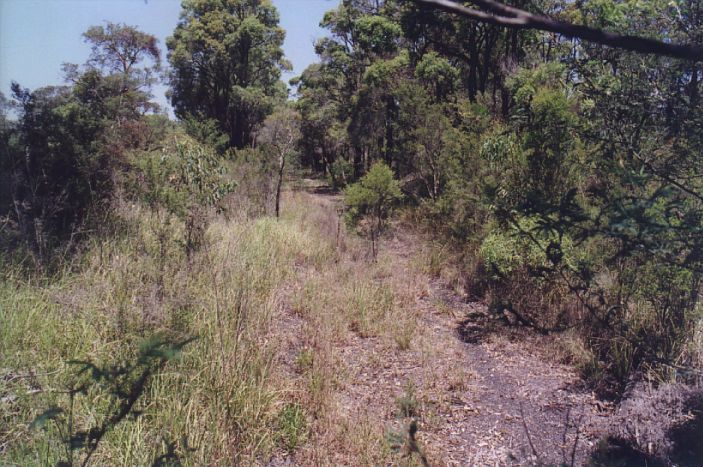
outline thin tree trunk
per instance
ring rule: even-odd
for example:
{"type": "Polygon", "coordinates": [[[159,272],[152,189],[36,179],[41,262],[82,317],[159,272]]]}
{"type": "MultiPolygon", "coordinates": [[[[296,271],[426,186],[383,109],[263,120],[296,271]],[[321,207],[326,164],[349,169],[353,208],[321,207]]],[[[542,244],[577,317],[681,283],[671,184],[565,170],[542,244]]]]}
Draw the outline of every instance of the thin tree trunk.
{"type": "Polygon", "coordinates": [[[279,157],[279,166],[277,186],[276,191],[275,210],[276,218],[278,218],[280,214],[280,202],[282,182],[285,164],[285,154],[281,153],[279,157]]]}

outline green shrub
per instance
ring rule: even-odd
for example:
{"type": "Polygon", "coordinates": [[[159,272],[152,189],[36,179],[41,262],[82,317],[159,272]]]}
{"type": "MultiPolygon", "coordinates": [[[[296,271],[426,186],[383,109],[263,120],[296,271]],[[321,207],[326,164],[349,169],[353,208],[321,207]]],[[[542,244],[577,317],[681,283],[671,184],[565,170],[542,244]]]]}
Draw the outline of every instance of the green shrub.
{"type": "Polygon", "coordinates": [[[329,169],[329,176],[332,187],[337,188],[344,188],[353,178],[354,172],[353,165],[347,160],[341,157],[335,160],[331,165],[329,169]]]}
{"type": "Polygon", "coordinates": [[[384,162],[374,162],[368,173],[357,182],[347,187],[345,191],[345,203],[348,208],[346,215],[346,219],[349,225],[357,225],[364,217],[368,218],[367,228],[372,240],[374,259],[377,253],[376,246],[376,240],[384,228],[386,219],[394,205],[403,198],[398,182],[394,177],[392,170],[384,162]]]}
{"type": "Polygon", "coordinates": [[[207,210],[213,208],[217,210],[223,210],[222,199],[234,189],[234,183],[227,178],[224,160],[209,148],[186,138],[184,141],[176,141],[175,146],[168,151],[161,154],[155,153],[141,153],[137,155],[135,164],[139,171],[135,188],[137,195],[150,207],[155,210],[162,209],[183,221],[185,225],[185,233],[184,246],[189,255],[201,246],[207,223],[207,210]]]}
{"type": "Polygon", "coordinates": [[[576,248],[570,237],[566,236],[559,237],[553,233],[538,231],[538,220],[526,217],[518,218],[517,224],[512,224],[504,229],[495,224],[490,228],[479,249],[479,254],[488,270],[492,271],[494,279],[505,278],[521,267],[536,268],[548,268],[557,264],[563,264],[572,269],[576,267],[579,261],[585,261],[585,252],[576,248]]]}

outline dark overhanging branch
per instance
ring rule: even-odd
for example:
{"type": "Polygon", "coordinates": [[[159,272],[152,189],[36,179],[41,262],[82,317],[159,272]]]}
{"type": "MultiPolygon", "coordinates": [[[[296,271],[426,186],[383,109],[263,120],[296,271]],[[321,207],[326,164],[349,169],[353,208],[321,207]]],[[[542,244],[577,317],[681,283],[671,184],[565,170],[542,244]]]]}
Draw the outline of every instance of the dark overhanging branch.
{"type": "Polygon", "coordinates": [[[519,29],[536,29],[556,33],[566,37],[580,39],[630,51],[673,57],[693,61],[703,61],[703,45],[697,44],[688,45],[664,42],[643,37],[617,34],[597,29],[556,20],[540,15],[535,14],[491,0],[472,0],[472,4],[489,11],[484,11],[471,8],[450,0],[412,0],[419,4],[439,9],[479,21],[505,27],[519,29]]]}

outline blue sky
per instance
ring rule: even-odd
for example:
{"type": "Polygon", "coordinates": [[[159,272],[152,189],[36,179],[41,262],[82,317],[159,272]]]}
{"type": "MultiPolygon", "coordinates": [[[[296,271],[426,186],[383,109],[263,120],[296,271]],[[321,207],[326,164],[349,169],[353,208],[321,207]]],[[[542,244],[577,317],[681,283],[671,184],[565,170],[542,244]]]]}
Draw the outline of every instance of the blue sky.
{"type": "MultiPolygon", "coordinates": [[[[177,23],[180,10],[180,0],[0,0],[0,91],[8,95],[11,81],[17,81],[23,86],[32,89],[47,85],[62,84],[61,64],[65,62],[84,64],[91,50],[83,41],[81,35],[89,26],[101,24],[105,21],[126,23],[158,37],[165,58],[165,38],[171,34],[177,23]]],[[[287,32],[284,48],[287,58],[293,63],[294,71],[283,76],[286,81],[301,72],[308,65],[316,60],[312,44],[315,39],[323,36],[325,32],[318,27],[323,13],[338,6],[339,0],[273,0],[280,13],[281,25],[287,32]]],[[[164,84],[154,88],[155,99],[162,105],[166,104],[164,84]]]]}

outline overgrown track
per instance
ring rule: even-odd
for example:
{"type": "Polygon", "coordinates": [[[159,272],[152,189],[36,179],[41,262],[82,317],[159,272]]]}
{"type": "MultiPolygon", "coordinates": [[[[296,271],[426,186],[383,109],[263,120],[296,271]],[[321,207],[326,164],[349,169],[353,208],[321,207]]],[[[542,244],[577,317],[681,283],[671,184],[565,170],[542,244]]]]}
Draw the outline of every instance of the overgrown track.
{"type": "MultiPolygon", "coordinates": [[[[426,246],[420,236],[396,225],[381,243],[379,262],[382,266],[376,266],[376,280],[405,298],[405,313],[416,319],[413,337],[407,350],[391,345],[380,336],[369,336],[353,331],[334,342],[322,342],[303,334],[311,328],[291,306],[286,321],[289,349],[287,363],[291,368],[296,365],[295,357],[305,345],[328,346],[336,366],[335,374],[344,375],[330,390],[331,420],[345,426],[363,426],[376,433],[381,433],[387,446],[398,448],[402,459],[420,459],[408,451],[407,431],[413,418],[417,420],[419,446],[431,465],[534,464],[583,464],[599,439],[606,433],[612,410],[578,387],[578,378],[574,371],[549,357],[548,341],[525,332],[517,339],[514,333],[480,331],[491,319],[482,303],[467,303],[442,280],[420,272],[418,259],[426,246]]],[[[336,225],[338,197],[324,189],[307,190],[309,208],[326,211],[319,218],[336,225]]],[[[324,445],[338,442],[329,432],[313,435],[306,447],[285,461],[300,463],[315,461],[334,454],[321,454],[324,445]]],[[[340,261],[368,263],[368,259],[340,255],[340,261]]],[[[339,453],[338,462],[348,462],[349,458],[339,453]]],[[[358,461],[373,464],[374,457],[358,461]]],[[[308,271],[308,275],[324,274],[319,271],[308,271]]],[[[340,287],[335,282],[328,287],[340,287]]]]}

